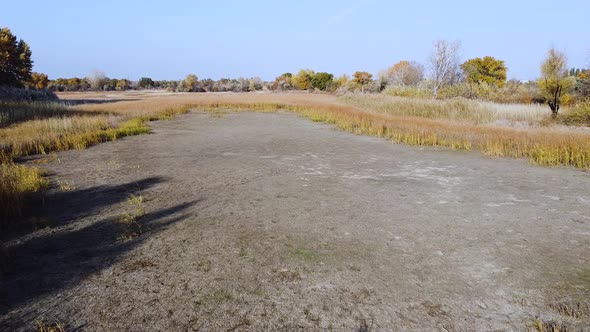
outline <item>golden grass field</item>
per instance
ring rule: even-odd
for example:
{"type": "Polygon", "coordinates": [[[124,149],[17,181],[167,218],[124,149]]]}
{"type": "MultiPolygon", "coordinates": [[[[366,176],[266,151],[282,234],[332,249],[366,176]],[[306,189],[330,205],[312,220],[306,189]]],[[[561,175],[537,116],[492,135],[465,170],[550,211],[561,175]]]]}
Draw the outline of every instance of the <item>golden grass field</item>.
{"type": "Polygon", "coordinates": [[[0,171],[0,209],[11,218],[19,217],[23,204],[23,198],[27,193],[40,191],[47,186],[38,168],[13,164],[13,160],[30,155],[45,154],[68,149],[83,149],[91,145],[127,136],[148,133],[147,121],[168,119],[179,113],[184,113],[192,109],[212,111],[290,111],[315,121],[327,123],[354,134],[382,137],[397,143],[479,151],[487,156],[498,157],[527,158],[533,163],[544,166],[569,166],[590,170],[590,131],[586,128],[557,125],[550,120],[548,107],[537,105],[504,105],[463,99],[437,100],[371,95],[336,96],[325,94],[291,93],[177,93],[155,92],[85,92],[59,94],[60,99],[72,103],[63,111],[57,111],[43,116],[27,115],[31,120],[22,119],[0,129],[0,159],[3,165],[0,171]]]}

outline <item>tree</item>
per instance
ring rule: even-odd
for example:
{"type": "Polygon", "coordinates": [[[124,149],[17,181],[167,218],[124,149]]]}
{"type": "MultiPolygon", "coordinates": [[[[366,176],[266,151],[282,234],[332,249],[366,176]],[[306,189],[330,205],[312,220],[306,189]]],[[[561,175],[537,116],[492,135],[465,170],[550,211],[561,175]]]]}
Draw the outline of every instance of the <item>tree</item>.
{"type": "Polygon", "coordinates": [[[109,81],[104,72],[99,70],[94,70],[88,78],[87,78],[90,83],[90,85],[91,89],[96,90],[103,90],[105,85],[109,81]]]}
{"type": "Polygon", "coordinates": [[[358,86],[361,90],[363,94],[365,90],[365,88],[368,84],[372,82],[372,74],[362,71],[358,71],[353,74],[353,79],[352,79],[358,86]]]}
{"type": "Polygon", "coordinates": [[[124,91],[130,88],[131,83],[129,80],[125,79],[121,79],[116,81],[115,89],[119,91],[124,91]]]}
{"type": "Polygon", "coordinates": [[[583,71],[577,76],[576,81],[576,92],[578,95],[580,99],[590,99],[590,69],[583,71]]]}
{"type": "Polygon", "coordinates": [[[460,71],[459,58],[460,44],[458,41],[452,42],[448,42],[444,40],[439,40],[434,42],[434,50],[429,59],[429,63],[431,74],[431,78],[433,82],[433,97],[437,98],[439,89],[446,85],[451,85],[459,81],[461,75],[460,71]]]}
{"type": "Polygon", "coordinates": [[[49,80],[47,75],[42,73],[33,72],[31,75],[31,79],[30,81],[31,87],[38,90],[45,89],[48,87],[49,80]]]}
{"type": "Polygon", "coordinates": [[[477,84],[486,83],[492,86],[498,87],[502,87],[506,84],[507,76],[507,70],[504,61],[496,59],[490,56],[486,56],[483,58],[475,58],[468,60],[461,65],[461,67],[466,76],[466,82],[477,84]]]}
{"type": "Polygon", "coordinates": [[[6,28],[0,28],[0,85],[4,85],[17,87],[21,87],[26,83],[30,81],[33,62],[31,58],[32,53],[28,45],[22,39],[17,41],[17,37],[11,33],[10,29],[6,28]]]}
{"type": "Polygon", "coordinates": [[[561,99],[565,93],[574,86],[575,82],[574,78],[568,75],[567,62],[567,58],[565,54],[553,48],[548,51],[546,58],[541,67],[541,77],[538,82],[538,86],[545,96],[552,112],[552,116],[556,117],[560,108],[561,99]]]}
{"type": "Polygon", "coordinates": [[[315,73],[313,70],[309,69],[306,70],[302,69],[295,75],[291,78],[291,81],[294,87],[299,90],[307,90],[313,87],[312,86],[311,80],[313,76],[315,73]]]}
{"type": "Polygon", "coordinates": [[[182,82],[183,91],[190,92],[196,92],[198,88],[198,78],[195,74],[190,74],[186,76],[186,77],[182,82]]]}
{"type": "Polygon", "coordinates": [[[384,72],[381,73],[381,80],[388,85],[403,86],[414,86],[423,80],[424,74],[424,67],[417,63],[404,60],[395,64],[384,72]]]}
{"type": "Polygon", "coordinates": [[[149,89],[153,88],[155,84],[153,80],[151,78],[145,77],[141,77],[138,83],[138,86],[143,89],[149,89]]]}
{"type": "Polygon", "coordinates": [[[277,77],[273,83],[272,84],[271,88],[274,90],[281,90],[279,91],[287,90],[291,90],[293,87],[292,82],[291,80],[293,76],[291,73],[287,72],[277,77]]]}
{"type": "Polygon", "coordinates": [[[311,84],[313,88],[318,89],[322,91],[326,91],[330,86],[334,78],[333,74],[332,74],[325,72],[318,72],[320,73],[315,73],[311,78],[311,84]]]}

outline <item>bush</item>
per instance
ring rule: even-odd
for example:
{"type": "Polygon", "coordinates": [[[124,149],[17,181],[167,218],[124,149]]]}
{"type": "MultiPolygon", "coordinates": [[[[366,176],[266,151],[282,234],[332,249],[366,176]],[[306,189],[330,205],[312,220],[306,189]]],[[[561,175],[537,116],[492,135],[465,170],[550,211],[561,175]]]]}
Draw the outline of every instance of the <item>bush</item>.
{"type": "Polygon", "coordinates": [[[50,91],[46,90],[38,90],[17,88],[5,86],[0,86],[0,100],[5,101],[26,101],[30,102],[37,101],[58,101],[59,99],[56,94],[50,91]]]}
{"type": "Polygon", "coordinates": [[[563,112],[558,116],[557,121],[562,124],[568,125],[585,126],[590,127],[590,99],[589,99],[563,112]]]}

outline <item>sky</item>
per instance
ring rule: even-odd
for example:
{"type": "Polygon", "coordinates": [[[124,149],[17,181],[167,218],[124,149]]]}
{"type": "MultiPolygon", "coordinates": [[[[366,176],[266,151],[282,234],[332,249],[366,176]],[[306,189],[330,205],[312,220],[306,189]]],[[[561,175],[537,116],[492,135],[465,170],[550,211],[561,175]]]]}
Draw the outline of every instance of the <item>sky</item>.
{"type": "Polygon", "coordinates": [[[589,0],[496,0],[492,1],[458,0],[437,1],[415,0],[398,1],[378,0],[309,0],[287,1],[276,0],[174,1],[115,1],[111,0],[91,1],[31,0],[25,1],[2,0],[0,27],[9,27],[17,37],[26,41],[33,51],[34,71],[47,73],[50,78],[87,76],[97,69],[112,77],[136,80],[144,76],[156,79],[180,79],[193,72],[200,78],[255,77],[271,80],[285,72],[295,72],[303,68],[331,72],[337,76],[363,70],[375,74],[401,60],[408,60],[426,64],[435,40],[461,41],[461,60],[489,55],[505,61],[508,68],[508,78],[526,80],[538,78],[540,65],[548,49],[553,46],[568,55],[570,67],[590,67],[590,37],[587,23],[590,4],[589,0]]]}

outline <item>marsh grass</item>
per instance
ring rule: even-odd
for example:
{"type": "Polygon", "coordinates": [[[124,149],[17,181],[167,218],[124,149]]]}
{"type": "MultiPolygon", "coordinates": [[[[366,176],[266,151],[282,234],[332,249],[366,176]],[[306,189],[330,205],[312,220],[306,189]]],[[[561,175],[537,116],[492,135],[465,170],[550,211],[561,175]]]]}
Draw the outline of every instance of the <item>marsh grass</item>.
{"type": "Polygon", "coordinates": [[[27,199],[29,199],[32,193],[42,193],[49,187],[49,183],[44,177],[44,172],[38,168],[34,167],[28,167],[11,163],[4,163],[0,165],[0,212],[0,229],[16,222],[16,219],[22,215],[23,208],[27,199]]]}
{"type": "Polygon", "coordinates": [[[399,116],[405,116],[462,121],[468,121],[477,124],[489,123],[500,120],[537,123],[548,117],[548,112],[545,106],[533,104],[503,104],[473,100],[462,98],[456,98],[441,100],[436,100],[420,98],[412,98],[382,95],[348,95],[342,96],[338,99],[345,104],[372,111],[399,116]]]}
{"type": "Polygon", "coordinates": [[[64,105],[56,102],[21,102],[10,101],[6,102],[0,102],[0,127],[4,127],[13,123],[29,120],[40,119],[58,116],[66,114],[68,112],[68,108],[64,105]]]}

